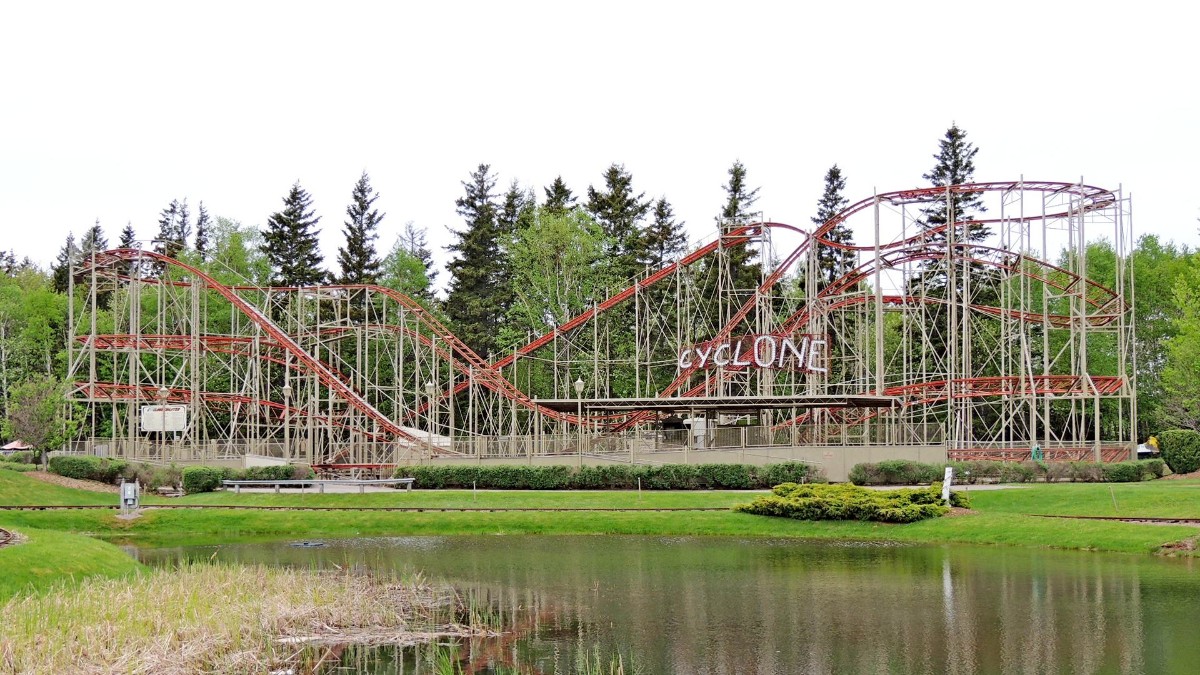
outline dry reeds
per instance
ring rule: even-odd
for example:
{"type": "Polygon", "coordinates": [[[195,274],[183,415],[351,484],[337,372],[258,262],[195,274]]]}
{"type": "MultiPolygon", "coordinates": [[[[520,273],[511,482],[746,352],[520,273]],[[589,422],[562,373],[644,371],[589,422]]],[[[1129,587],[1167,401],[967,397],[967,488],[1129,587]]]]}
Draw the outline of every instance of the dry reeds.
{"type": "Polygon", "coordinates": [[[87,581],[42,595],[15,598],[0,608],[0,673],[134,673],[263,672],[302,665],[314,655],[311,645],[346,643],[369,644],[412,644],[444,636],[468,635],[470,629],[441,621],[458,601],[450,589],[433,585],[416,576],[399,580],[343,571],[325,572],[260,567],[192,564],[175,570],[157,570],[131,579],[87,581]]]}

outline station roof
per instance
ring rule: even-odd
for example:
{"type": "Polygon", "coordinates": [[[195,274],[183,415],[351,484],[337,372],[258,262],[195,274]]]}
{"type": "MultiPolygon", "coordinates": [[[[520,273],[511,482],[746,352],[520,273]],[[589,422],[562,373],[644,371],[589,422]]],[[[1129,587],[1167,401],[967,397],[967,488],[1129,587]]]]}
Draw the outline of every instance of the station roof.
{"type": "Polygon", "coordinates": [[[892,396],[856,395],[845,396],[835,395],[773,395],[769,396],[733,396],[614,398],[556,399],[536,399],[536,403],[559,412],[575,412],[581,405],[584,411],[603,411],[618,412],[643,410],[665,412],[711,411],[726,413],[744,413],[770,409],[777,410],[820,408],[888,408],[900,406],[900,399],[892,396]]]}

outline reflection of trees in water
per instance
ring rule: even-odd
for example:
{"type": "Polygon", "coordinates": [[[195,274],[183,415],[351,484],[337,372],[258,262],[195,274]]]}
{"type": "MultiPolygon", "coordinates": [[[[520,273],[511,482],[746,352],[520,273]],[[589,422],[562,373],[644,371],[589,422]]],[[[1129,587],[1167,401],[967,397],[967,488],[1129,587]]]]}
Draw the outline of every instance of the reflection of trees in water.
{"type": "Polygon", "coordinates": [[[1200,641],[1192,627],[1200,621],[1200,581],[1179,562],[1129,556],[975,547],[940,548],[826,544],[717,538],[679,539],[623,537],[452,537],[398,547],[376,546],[278,551],[247,547],[239,559],[285,565],[324,560],[342,565],[420,569],[429,577],[448,580],[491,612],[491,619],[516,629],[506,639],[468,644],[471,667],[490,662],[521,672],[572,673],[578,652],[598,649],[604,660],[619,653],[648,673],[947,672],[1187,672],[1200,641]]]}

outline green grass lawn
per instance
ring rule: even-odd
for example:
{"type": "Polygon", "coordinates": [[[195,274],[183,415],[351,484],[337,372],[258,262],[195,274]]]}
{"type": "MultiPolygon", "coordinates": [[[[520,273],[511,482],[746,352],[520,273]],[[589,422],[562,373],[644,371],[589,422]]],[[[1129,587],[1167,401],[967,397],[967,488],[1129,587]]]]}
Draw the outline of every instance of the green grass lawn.
{"type": "Polygon", "coordinates": [[[1178,518],[1200,518],[1200,480],[1159,480],[1134,483],[1090,484],[1086,483],[1035,485],[1025,489],[974,491],[970,494],[973,508],[981,511],[1027,514],[1178,518]]]}
{"type": "Polygon", "coordinates": [[[205,493],[167,500],[153,498],[146,503],[276,506],[376,507],[449,508],[556,508],[575,509],[598,508],[727,508],[746,502],[767,491],[644,491],[640,494],[636,491],[507,491],[427,490],[416,489],[411,492],[400,490],[360,494],[329,494],[288,492],[279,494],[224,491],[205,493]]]}
{"type": "MultiPolygon", "coordinates": [[[[1021,489],[972,492],[974,513],[904,525],[852,522],[806,522],[722,511],[654,511],[658,508],[727,507],[752,500],[756,493],[724,491],[662,492],[600,491],[588,492],[528,491],[400,491],[370,494],[255,494],[211,493],[170,500],[171,504],[211,504],[269,506],[404,506],[432,509],[424,512],[346,511],[173,510],[147,508],[137,520],[118,520],[115,511],[0,511],[0,526],[24,531],[29,528],[92,535],[113,541],[152,545],[206,544],[260,539],[409,535],[528,534],[633,534],[683,536],[749,536],[1005,545],[1144,553],[1200,535],[1200,528],[1033,517],[1029,514],[1112,515],[1115,496],[1119,516],[1200,517],[1200,481],[1158,481],[1134,484],[1037,485],[1021,489]],[[442,512],[436,508],[636,508],[640,511],[442,512]]],[[[24,475],[0,472],[0,503],[111,503],[113,496],[68,490],[36,481],[24,475]]]]}
{"type": "Polygon", "coordinates": [[[69,533],[21,527],[18,531],[29,540],[19,545],[0,548],[0,601],[24,592],[46,590],[60,583],[75,581],[91,577],[116,577],[134,573],[145,568],[115,545],[92,538],[69,533]]]}
{"type": "Polygon", "coordinates": [[[0,468],[0,505],[114,505],[118,504],[118,495],[67,488],[43,482],[24,474],[0,468]]]}

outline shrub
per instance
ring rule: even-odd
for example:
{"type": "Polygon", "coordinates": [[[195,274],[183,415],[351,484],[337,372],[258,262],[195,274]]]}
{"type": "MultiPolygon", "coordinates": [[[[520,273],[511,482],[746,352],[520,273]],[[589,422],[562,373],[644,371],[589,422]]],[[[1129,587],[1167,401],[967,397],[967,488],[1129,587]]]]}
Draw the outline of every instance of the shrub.
{"type": "Polygon", "coordinates": [[[63,455],[50,458],[49,463],[49,471],[68,478],[97,481],[107,483],[114,483],[128,465],[125,461],[81,455],[63,455]]]}
{"type": "Polygon", "coordinates": [[[29,463],[5,462],[0,462],[0,470],[5,470],[17,472],[29,472],[38,470],[38,465],[29,463]]]}
{"type": "Polygon", "coordinates": [[[1106,482],[1134,482],[1141,481],[1144,473],[1143,468],[1138,462],[1132,461],[1127,462],[1103,464],[1101,469],[1103,477],[1106,482]]]}
{"type": "Polygon", "coordinates": [[[1172,472],[1179,474],[1190,473],[1200,469],[1200,432],[1189,430],[1170,430],[1158,434],[1160,446],[1161,458],[1172,472]]]}
{"type": "Polygon", "coordinates": [[[734,510],[739,512],[807,520],[856,520],[901,523],[907,523],[943,515],[949,512],[949,508],[941,503],[940,488],[935,485],[927,488],[878,491],[852,485],[805,484],[786,483],[774,487],[771,495],[760,497],[750,503],[737,506],[734,510]]]}
{"type": "Polygon", "coordinates": [[[801,462],[786,462],[768,465],[758,468],[759,487],[766,487],[788,482],[801,483],[827,483],[828,479],[823,470],[819,467],[801,462]]]}
{"type": "Polygon", "coordinates": [[[432,466],[398,466],[393,476],[414,478],[417,486],[426,489],[465,489],[473,486],[488,489],[635,489],[639,483],[644,490],[727,489],[759,489],[786,482],[824,483],[828,481],[821,468],[799,462],[786,462],[764,466],[728,464],[634,466],[619,464],[576,468],[568,465],[535,466],[511,465],[485,466],[472,465],[432,466]]]}
{"type": "Polygon", "coordinates": [[[1143,474],[1146,479],[1161,478],[1165,475],[1167,466],[1164,461],[1158,458],[1142,460],[1137,461],[1143,468],[1143,474]]]}
{"type": "Polygon", "coordinates": [[[741,464],[700,464],[695,467],[695,475],[698,486],[703,488],[720,489],[750,489],[758,486],[753,466],[741,464]]]}
{"type": "Polygon", "coordinates": [[[1072,472],[1071,477],[1072,482],[1103,482],[1104,478],[1104,472],[1101,464],[1090,462],[1079,462],[1070,462],[1072,472]]]}
{"type": "Polygon", "coordinates": [[[157,466],[144,463],[137,463],[127,465],[122,474],[127,482],[138,482],[150,491],[160,487],[181,485],[182,479],[182,472],[177,466],[173,465],[166,467],[157,466]]]}
{"type": "Polygon", "coordinates": [[[184,491],[188,494],[192,494],[204,492],[210,492],[220,487],[222,481],[227,475],[226,470],[218,467],[191,466],[183,469],[182,474],[182,484],[184,491]]]}
{"type": "Polygon", "coordinates": [[[922,463],[909,460],[885,460],[877,463],[866,463],[855,465],[849,473],[850,481],[856,485],[904,485],[925,484],[942,480],[944,473],[943,465],[922,463]]]}
{"type": "Polygon", "coordinates": [[[32,451],[17,451],[10,454],[4,455],[0,455],[0,462],[26,464],[34,464],[34,456],[36,454],[32,451]]]}

